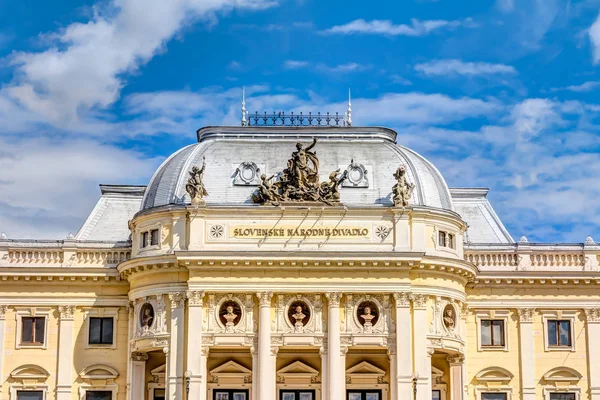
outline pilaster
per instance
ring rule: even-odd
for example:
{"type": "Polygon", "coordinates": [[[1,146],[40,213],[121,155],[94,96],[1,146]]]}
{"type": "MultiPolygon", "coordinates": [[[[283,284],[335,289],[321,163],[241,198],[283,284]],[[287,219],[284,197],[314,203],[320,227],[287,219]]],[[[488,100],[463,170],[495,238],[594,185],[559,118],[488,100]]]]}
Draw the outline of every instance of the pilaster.
{"type": "Polygon", "coordinates": [[[187,367],[186,376],[189,380],[189,392],[186,400],[206,400],[206,391],[202,392],[202,381],[208,378],[202,374],[202,334],[203,328],[202,324],[203,302],[204,291],[187,291],[187,298],[188,299],[187,306],[188,317],[187,326],[187,367]]]}
{"type": "Polygon", "coordinates": [[[131,354],[131,389],[130,391],[132,400],[145,398],[145,378],[146,362],[149,357],[146,353],[139,352],[135,352],[131,354]]]}
{"type": "Polygon", "coordinates": [[[328,363],[327,346],[324,342],[323,345],[319,350],[320,355],[321,359],[321,400],[329,400],[329,393],[327,389],[328,387],[328,363]]]}
{"type": "Polygon", "coordinates": [[[535,313],[535,308],[521,308],[517,310],[519,317],[520,352],[521,358],[520,362],[521,366],[521,382],[522,400],[535,400],[536,396],[535,367],[534,361],[535,359],[534,348],[533,325],[533,317],[535,313]]]}
{"type": "Polygon", "coordinates": [[[600,360],[600,343],[596,341],[600,336],[600,308],[595,308],[591,309],[585,309],[587,325],[587,356],[589,371],[590,400],[600,400],[600,365],[597,360],[600,360]]]}
{"type": "Polygon", "coordinates": [[[450,372],[450,400],[463,400],[463,377],[464,357],[461,355],[454,355],[446,357],[449,364],[450,372]]]}
{"type": "Polygon", "coordinates": [[[183,386],[184,376],[183,366],[184,358],[184,316],[185,292],[174,292],[168,294],[171,305],[170,342],[169,355],[168,360],[169,364],[167,381],[168,391],[168,396],[169,400],[183,400],[184,396],[184,384],[183,386]]]}
{"type": "Polygon", "coordinates": [[[2,374],[3,368],[4,345],[5,331],[5,318],[8,307],[7,305],[0,305],[0,395],[2,392],[2,383],[5,380],[2,374]]]}
{"type": "Polygon", "coordinates": [[[414,372],[418,374],[417,385],[417,400],[429,400],[431,397],[431,354],[428,353],[427,340],[427,316],[426,307],[429,296],[424,294],[413,295],[413,352],[414,372]]]}
{"type": "Polygon", "coordinates": [[[69,305],[58,307],[59,317],[59,334],[58,357],[57,382],[56,389],[56,400],[71,400],[72,376],[73,350],[74,347],[73,338],[74,316],[75,306],[69,305]]]}
{"type": "Polygon", "coordinates": [[[396,347],[393,355],[396,372],[392,377],[392,386],[396,385],[395,398],[393,394],[392,399],[397,400],[409,399],[412,395],[412,351],[411,334],[412,330],[411,309],[411,296],[410,292],[398,292],[393,294],[395,302],[395,319],[396,324],[395,341],[396,347]]]}

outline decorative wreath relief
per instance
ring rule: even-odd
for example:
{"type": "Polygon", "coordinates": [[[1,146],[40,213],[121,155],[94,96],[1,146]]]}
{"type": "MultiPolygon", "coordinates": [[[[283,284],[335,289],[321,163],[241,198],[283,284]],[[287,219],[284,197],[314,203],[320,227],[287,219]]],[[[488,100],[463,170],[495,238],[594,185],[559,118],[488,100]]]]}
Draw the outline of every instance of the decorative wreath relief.
{"type": "Polygon", "coordinates": [[[260,181],[259,177],[260,169],[254,162],[248,161],[244,161],[236,168],[233,184],[237,186],[255,186],[259,185],[260,181]]]}
{"type": "Polygon", "coordinates": [[[388,227],[384,226],[377,226],[375,230],[375,236],[382,240],[385,240],[389,234],[390,230],[388,227]]]}
{"type": "Polygon", "coordinates": [[[210,227],[210,233],[209,233],[211,238],[220,238],[223,236],[224,232],[224,226],[222,225],[214,225],[210,227]]]}

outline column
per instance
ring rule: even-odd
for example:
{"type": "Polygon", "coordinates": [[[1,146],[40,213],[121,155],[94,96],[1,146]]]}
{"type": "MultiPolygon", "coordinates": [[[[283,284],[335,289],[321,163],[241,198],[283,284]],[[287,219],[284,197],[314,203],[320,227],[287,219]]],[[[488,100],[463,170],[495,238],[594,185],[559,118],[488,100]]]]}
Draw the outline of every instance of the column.
{"type": "Polygon", "coordinates": [[[2,392],[2,383],[5,379],[3,375],[2,376],[3,366],[4,345],[5,327],[5,316],[8,307],[5,305],[0,305],[0,395],[2,392]]]}
{"type": "Polygon", "coordinates": [[[586,318],[587,322],[586,326],[587,334],[587,339],[588,365],[590,373],[589,377],[590,393],[590,400],[600,400],[600,365],[597,360],[600,360],[600,344],[596,341],[600,336],[600,309],[596,308],[597,309],[585,309],[586,318]]]}
{"type": "Polygon", "coordinates": [[[192,400],[206,400],[207,393],[201,391],[202,382],[208,378],[202,372],[202,318],[203,306],[202,301],[204,294],[202,291],[190,291],[187,293],[188,303],[187,340],[187,362],[186,379],[189,379],[189,391],[187,399],[192,400]]]}
{"type": "Polygon", "coordinates": [[[321,358],[321,400],[329,400],[328,383],[328,375],[327,377],[328,369],[328,363],[327,365],[328,358],[327,351],[325,342],[319,351],[321,358]]]}
{"type": "MultiPolygon", "coordinates": [[[[462,302],[460,310],[460,334],[466,342],[467,338],[467,322],[468,312],[469,312],[467,303],[462,302]]],[[[462,375],[463,395],[463,399],[468,399],[468,385],[467,364],[465,358],[468,357],[467,350],[467,346],[465,346],[463,352],[462,375]]]]}
{"type": "Polygon", "coordinates": [[[417,400],[430,400],[431,396],[431,356],[428,352],[427,343],[427,330],[428,328],[426,307],[427,305],[428,295],[414,295],[413,302],[413,329],[414,333],[413,350],[414,373],[418,374],[417,385],[417,400]]]}
{"type": "Polygon", "coordinates": [[[328,301],[328,384],[329,400],[345,399],[345,365],[342,365],[340,333],[340,305],[341,293],[337,292],[330,292],[325,294],[328,301]]]}
{"type": "Polygon", "coordinates": [[[57,375],[56,400],[70,400],[71,398],[73,354],[73,337],[74,315],[75,307],[70,305],[65,306],[59,306],[58,309],[60,315],[59,326],[58,364],[57,375]]]}
{"type": "Polygon", "coordinates": [[[396,342],[396,346],[393,357],[396,368],[396,373],[391,377],[392,381],[392,386],[396,386],[396,395],[391,397],[394,400],[412,399],[413,394],[412,383],[412,377],[413,373],[412,366],[412,350],[411,335],[412,329],[410,308],[411,302],[411,296],[409,292],[399,292],[393,294],[395,300],[396,342]]]}
{"type": "Polygon", "coordinates": [[[208,372],[207,362],[209,355],[209,346],[202,346],[200,353],[200,374],[202,378],[200,385],[200,399],[205,400],[208,396],[207,392],[208,372]]]}
{"type": "Polygon", "coordinates": [[[250,350],[252,357],[252,381],[253,383],[251,392],[252,394],[252,399],[259,399],[258,394],[259,371],[258,366],[258,355],[256,338],[254,338],[254,342],[250,350]]]}
{"type": "Polygon", "coordinates": [[[271,393],[273,393],[272,398],[275,399],[276,397],[277,390],[276,367],[277,355],[279,350],[279,346],[274,346],[272,345],[270,349],[271,358],[270,363],[270,370],[272,371],[271,376],[272,376],[271,383],[271,393]]]}
{"type": "Polygon", "coordinates": [[[134,304],[130,301],[127,306],[126,310],[128,314],[128,330],[127,349],[128,357],[127,366],[126,389],[126,400],[135,400],[135,397],[132,396],[132,372],[133,366],[132,362],[132,357],[129,356],[129,346],[130,340],[132,340],[134,336],[134,304]]]}
{"type": "Polygon", "coordinates": [[[145,380],[146,362],[149,357],[146,353],[138,352],[133,352],[131,355],[131,378],[130,376],[131,385],[130,392],[132,400],[139,399],[146,399],[145,390],[145,380]]]}
{"type": "Polygon", "coordinates": [[[183,369],[184,361],[184,316],[185,293],[181,292],[174,292],[168,294],[171,305],[170,338],[170,343],[168,355],[168,373],[166,385],[168,388],[168,400],[183,400],[184,396],[184,373],[183,369]]]}
{"type": "Polygon", "coordinates": [[[447,359],[449,363],[450,373],[450,400],[463,400],[463,375],[464,357],[461,355],[455,355],[451,356],[448,356],[447,359]]]}
{"type": "Polygon", "coordinates": [[[275,394],[273,391],[273,382],[276,381],[275,376],[275,372],[271,366],[271,306],[272,292],[262,292],[256,294],[259,302],[259,318],[258,361],[258,395],[260,400],[275,400],[275,394]]]}
{"type": "Polygon", "coordinates": [[[521,378],[522,400],[535,400],[536,396],[535,390],[536,386],[535,378],[534,349],[533,324],[533,316],[536,310],[532,308],[523,308],[517,310],[519,315],[520,354],[521,358],[520,362],[521,366],[521,378]]]}

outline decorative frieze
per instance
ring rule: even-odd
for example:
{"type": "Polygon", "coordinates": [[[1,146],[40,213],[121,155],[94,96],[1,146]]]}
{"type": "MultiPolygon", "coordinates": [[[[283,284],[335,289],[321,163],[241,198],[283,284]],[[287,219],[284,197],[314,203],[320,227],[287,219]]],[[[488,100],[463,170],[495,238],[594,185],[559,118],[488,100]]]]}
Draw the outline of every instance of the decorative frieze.
{"type": "Polygon", "coordinates": [[[521,308],[517,309],[519,317],[520,322],[523,323],[529,323],[533,322],[533,316],[535,312],[535,308],[521,308]]]}

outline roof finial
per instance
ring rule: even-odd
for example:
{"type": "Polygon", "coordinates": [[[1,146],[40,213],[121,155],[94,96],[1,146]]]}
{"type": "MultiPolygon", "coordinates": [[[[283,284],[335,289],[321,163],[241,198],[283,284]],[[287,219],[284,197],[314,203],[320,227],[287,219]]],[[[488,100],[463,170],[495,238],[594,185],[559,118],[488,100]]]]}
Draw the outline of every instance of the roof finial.
{"type": "Polygon", "coordinates": [[[351,92],[349,87],[348,92],[348,106],[346,114],[346,123],[349,127],[350,126],[352,125],[352,118],[351,113],[352,115],[351,104],[351,92]]]}
{"type": "Polygon", "coordinates": [[[242,92],[242,110],[241,108],[242,114],[241,126],[246,126],[248,122],[247,119],[247,111],[245,105],[246,105],[245,100],[245,87],[244,85],[242,92]]]}

